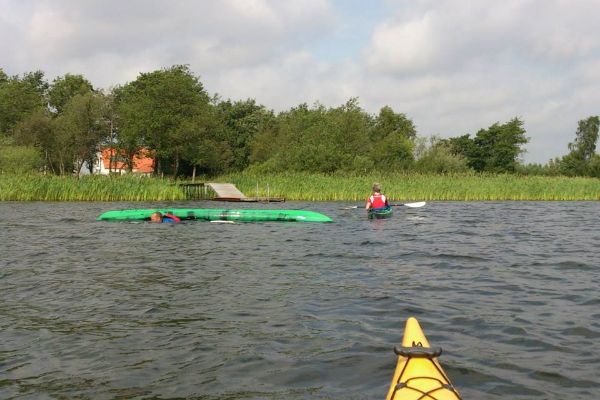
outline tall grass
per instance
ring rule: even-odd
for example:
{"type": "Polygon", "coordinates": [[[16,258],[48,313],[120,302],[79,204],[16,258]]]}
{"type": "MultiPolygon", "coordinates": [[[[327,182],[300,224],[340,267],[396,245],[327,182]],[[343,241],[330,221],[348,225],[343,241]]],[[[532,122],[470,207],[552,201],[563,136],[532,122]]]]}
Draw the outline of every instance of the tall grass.
{"type": "Polygon", "coordinates": [[[600,200],[600,180],[592,178],[555,177],[475,174],[426,175],[416,174],[396,174],[363,176],[347,175],[327,175],[296,173],[257,175],[239,173],[222,176],[214,181],[235,183],[242,192],[251,197],[256,195],[258,183],[258,196],[284,197],[289,200],[332,201],[342,200],[347,201],[364,201],[369,194],[373,183],[378,182],[382,184],[382,191],[391,199],[397,201],[438,200],[455,201],[516,200],[600,200]]]}
{"type": "Polygon", "coordinates": [[[169,200],[182,200],[186,198],[185,194],[179,187],[168,180],[130,175],[124,176],[99,176],[67,177],[36,175],[8,175],[2,174],[0,178],[0,201],[136,201],[169,200]]]}
{"type": "MultiPolygon", "coordinates": [[[[288,200],[323,201],[364,201],[369,194],[373,183],[378,182],[382,184],[383,192],[394,201],[444,200],[471,201],[496,200],[600,200],[600,179],[590,178],[465,174],[435,175],[405,174],[371,175],[331,175],[296,173],[261,175],[245,173],[237,173],[209,179],[213,182],[227,182],[236,184],[239,189],[249,197],[282,197],[288,200]]],[[[153,201],[186,200],[186,194],[173,180],[134,176],[130,175],[109,177],[105,176],[63,177],[35,175],[5,175],[0,175],[0,201],[153,201]]]]}

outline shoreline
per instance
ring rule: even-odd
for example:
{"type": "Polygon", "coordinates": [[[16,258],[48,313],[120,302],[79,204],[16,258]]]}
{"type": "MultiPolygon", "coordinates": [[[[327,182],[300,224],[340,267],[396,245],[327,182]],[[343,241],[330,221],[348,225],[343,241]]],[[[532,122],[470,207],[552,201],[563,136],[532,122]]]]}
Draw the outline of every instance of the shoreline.
{"type": "MultiPolygon", "coordinates": [[[[295,173],[260,175],[245,173],[237,173],[207,179],[206,181],[234,183],[247,197],[279,197],[289,201],[344,201],[348,202],[363,201],[368,197],[373,182],[381,183],[383,192],[392,202],[430,201],[600,201],[600,179],[592,178],[470,174],[430,175],[411,174],[331,175],[295,173]]],[[[173,201],[198,200],[189,198],[179,185],[187,182],[161,178],[137,176],[84,176],[80,178],[69,176],[64,177],[44,175],[0,175],[0,201],[173,201]]]]}

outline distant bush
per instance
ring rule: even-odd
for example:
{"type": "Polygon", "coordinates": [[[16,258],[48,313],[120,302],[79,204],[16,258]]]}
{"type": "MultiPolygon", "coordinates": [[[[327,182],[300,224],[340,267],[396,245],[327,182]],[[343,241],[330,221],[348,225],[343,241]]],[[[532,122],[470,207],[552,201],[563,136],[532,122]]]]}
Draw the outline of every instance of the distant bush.
{"type": "Polygon", "coordinates": [[[467,172],[469,168],[467,164],[467,160],[464,156],[457,154],[453,154],[450,147],[447,143],[442,141],[438,137],[434,136],[429,138],[429,142],[424,138],[418,138],[415,148],[415,155],[417,160],[413,168],[416,171],[422,173],[430,173],[437,174],[467,172]]]}
{"type": "Polygon", "coordinates": [[[4,173],[17,174],[32,172],[36,171],[43,165],[43,161],[37,149],[31,146],[20,146],[12,144],[12,141],[8,139],[0,139],[0,172],[4,173]]]}

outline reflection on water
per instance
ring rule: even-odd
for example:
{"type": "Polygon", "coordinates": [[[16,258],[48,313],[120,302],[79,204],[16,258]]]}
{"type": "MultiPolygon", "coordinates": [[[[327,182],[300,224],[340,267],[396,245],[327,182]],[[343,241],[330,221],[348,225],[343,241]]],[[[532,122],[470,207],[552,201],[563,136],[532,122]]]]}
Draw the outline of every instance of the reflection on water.
{"type": "MultiPolygon", "coordinates": [[[[441,362],[466,399],[533,399],[600,398],[600,275],[598,267],[600,235],[597,231],[600,205],[593,202],[456,203],[438,202],[419,209],[399,209],[390,220],[368,220],[362,209],[347,210],[345,203],[289,203],[240,205],[247,208],[303,208],[323,212],[336,220],[333,224],[272,223],[216,224],[197,222],[166,224],[95,222],[95,216],[108,209],[153,207],[148,203],[0,203],[0,264],[0,398],[14,399],[45,398],[153,398],[198,397],[205,399],[310,399],[384,398],[396,364],[392,347],[400,342],[405,318],[417,316],[432,344],[445,348],[441,362]]],[[[176,203],[181,207],[220,207],[221,203],[176,203]]]]}

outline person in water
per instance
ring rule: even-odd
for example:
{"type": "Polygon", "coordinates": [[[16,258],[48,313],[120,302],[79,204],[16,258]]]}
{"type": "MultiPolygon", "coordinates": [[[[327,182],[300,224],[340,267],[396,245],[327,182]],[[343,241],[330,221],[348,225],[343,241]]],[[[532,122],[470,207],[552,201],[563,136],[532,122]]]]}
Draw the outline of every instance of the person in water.
{"type": "Polygon", "coordinates": [[[389,206],[388,200],[387,200],[386,196],[381,193],[381,185],[378,183],[374,183],[372,189],[373,193],[367,200],[366,206],[365,208],[366,210],[378,208],[383,208],[389,206]]]}
{"type": "Polygon", "coordinates": [[[162,213],[157,211],[157,212],[152,213],[150,217],[150,222],[160,223],[165,222],[171,222],[175,223],[180,222],[180,218],[174,215],[170,214],[167,213],[163,215],[162,213]]]}

